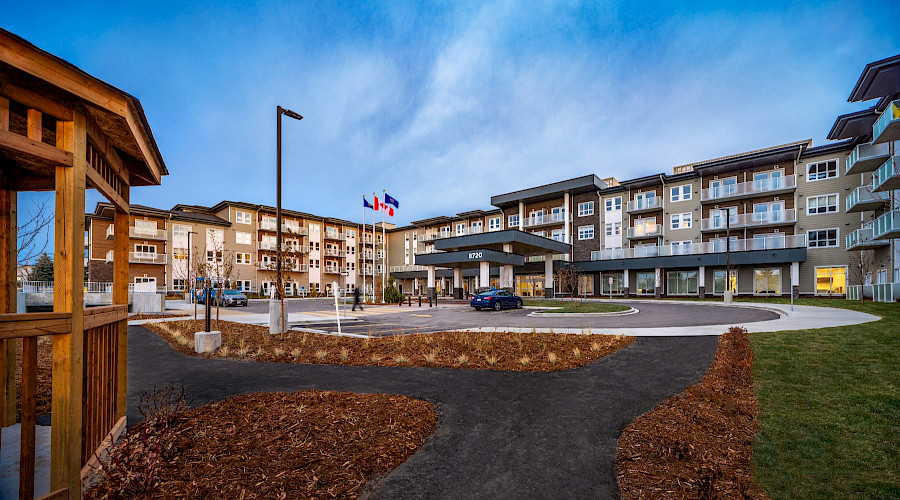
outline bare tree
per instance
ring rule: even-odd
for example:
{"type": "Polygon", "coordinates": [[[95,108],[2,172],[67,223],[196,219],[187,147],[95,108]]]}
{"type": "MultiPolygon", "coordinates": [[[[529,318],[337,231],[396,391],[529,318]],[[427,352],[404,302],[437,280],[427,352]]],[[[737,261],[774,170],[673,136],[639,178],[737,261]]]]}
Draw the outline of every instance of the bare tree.
{"type": "Polygon", "coordinates": [[[54,221],[54,213],[50,206],[50,199],[39,200],[34,199],[32,208],[27,212],[26,220],[17,227],[17,268],[30,263],[45,252],[49,244],[49,229],[54,221]]]}
{"type": "Polygon", "coordinates": [[[575,266],[563,266],[557,271],[556,275],[559,285],[561,293],[568,293],[574,302],[575,292],[579,284],[580,274],[575,266]]]}
{"type": "Polygon", "coordinates": [[[861,303],[864,303],[864,289],[865,281],[871,278],[872,273],[876,268],[875,251],[870,249],[850,252],[849,266],[850,270],[850,277],[852,281],[859,283],[860,287],[860,293],[859,295],[861,303]]]}
{"type": "Polygon", "coordinates": [[[220,307],[225,287],[230,287],[234,271],[234,263],[235,257],[232,251],[226,251],[224,248],[224,242],[214,238],[207,243],[213,254],[212,262],[207,257],[208,265],[208,272],[211,282],[217,287],[216,300],[216,329],[218,326],[220,307]]]}

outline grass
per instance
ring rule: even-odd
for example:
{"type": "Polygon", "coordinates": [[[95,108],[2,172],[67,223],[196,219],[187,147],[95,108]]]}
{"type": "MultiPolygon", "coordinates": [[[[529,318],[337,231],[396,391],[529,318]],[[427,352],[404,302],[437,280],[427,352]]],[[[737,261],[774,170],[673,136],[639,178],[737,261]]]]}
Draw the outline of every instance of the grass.
{"type": "MultiPolygon", "coordinates": [[[[891,304],[837,300],[797,299],[794,304],[847,308],[882,316],[881,321],[846,327],[753,334],[749,337],[755,354],[754,373],[754,390],[760,402],[760,428],[753,447],[757,479],[772,498],[900,498],[900,433],[897,426],[900,421],[900,363],[896,360],[900,346],[900,304],[891,304]]],[[[787,303],[789,299],[758,299],[754,301],[787,303]]]]}
{"type": "Polygon", "coordinates": [[[577,299],[573,301],[565,300],[528,300],[524,302],[524,306],[545,307],[551,307],[560,309],[551,309],[540,312],[551,313],[607,313],[627,311],[631,307],[623,305],[598,302],[583,302],[577,299]]]}

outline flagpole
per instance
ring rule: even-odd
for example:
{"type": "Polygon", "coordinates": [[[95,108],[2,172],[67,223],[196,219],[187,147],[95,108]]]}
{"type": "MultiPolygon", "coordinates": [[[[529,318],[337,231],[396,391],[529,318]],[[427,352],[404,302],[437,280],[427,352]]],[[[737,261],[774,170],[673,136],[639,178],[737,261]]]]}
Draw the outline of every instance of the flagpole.
{"type": "Polygon", "coordinates": [[[372,232],[373,240],[372,244],[373,256],[373,263],[371,271],[372,274],[373,292],[372,296],[373,300],[373,305],[376,301],[376,273],[375,275],[377,261],[376,256],[376,244],[375,221],[375,216],[374,212],[377,205],[374,199],[377,193],[373,192],[373,209],[372,232]]]}
{"type": "Polygon", "coordinates": [[[361,272],[363,279],[363,302],[367,301],[366,300],[366,276],[364,272],[364,264],[365,260],[364,256],[365,244],[364,246],[365,223],[365,214],[366,206],[365,199],[364,197],[363,215],[363,219],[362,230],[360,236],[360,240],[363,242],[360,253],[362,258],[362,267],[361,272]]]}
{"type": "MultiPolygon", "coordinates": [[[[382,210],[383,220],[382,228],[383,232],[383,284],[382,303],[385,303],[384,294],[384,290],[386,286],[387,282],[387,268],[386,264],[387,250],[387,243],[385,226],[386,218],[386,210],[382,210]]],[[[383,188],[383,194],[382,201],[384,201],[384,195],[387,191],[383,188]]]]}

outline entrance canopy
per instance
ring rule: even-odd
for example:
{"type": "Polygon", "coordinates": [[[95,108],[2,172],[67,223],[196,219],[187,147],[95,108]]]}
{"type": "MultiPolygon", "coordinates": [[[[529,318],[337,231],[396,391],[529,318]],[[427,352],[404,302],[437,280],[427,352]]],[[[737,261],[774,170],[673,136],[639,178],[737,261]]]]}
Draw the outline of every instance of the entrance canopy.
{"type": "Polygon", "coordinates": [[[566,253],[570,251],[568,244],[564,243],[515,229],[509,229],[500,231],[495,231],[440,239],[436,240],[434,246],[436,250],[450,251],[474,249],[487,249],[517,254],[523,256],[534,256],[538,255],[566,253]]]}

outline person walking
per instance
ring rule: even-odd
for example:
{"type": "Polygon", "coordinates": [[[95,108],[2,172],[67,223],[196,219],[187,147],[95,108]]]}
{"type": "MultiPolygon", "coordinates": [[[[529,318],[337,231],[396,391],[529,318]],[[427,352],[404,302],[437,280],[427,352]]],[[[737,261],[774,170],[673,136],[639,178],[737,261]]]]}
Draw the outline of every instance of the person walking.
{"type": "Polygon", "coordinates": [[[363,310],[363,306],[360,302],[360,292],[358,287],[354,287],[353,295],[354,297],[354,302],[353,306],[351,310],[355,311],[357,306],[359,306],[360,310],[363,310]]]}

